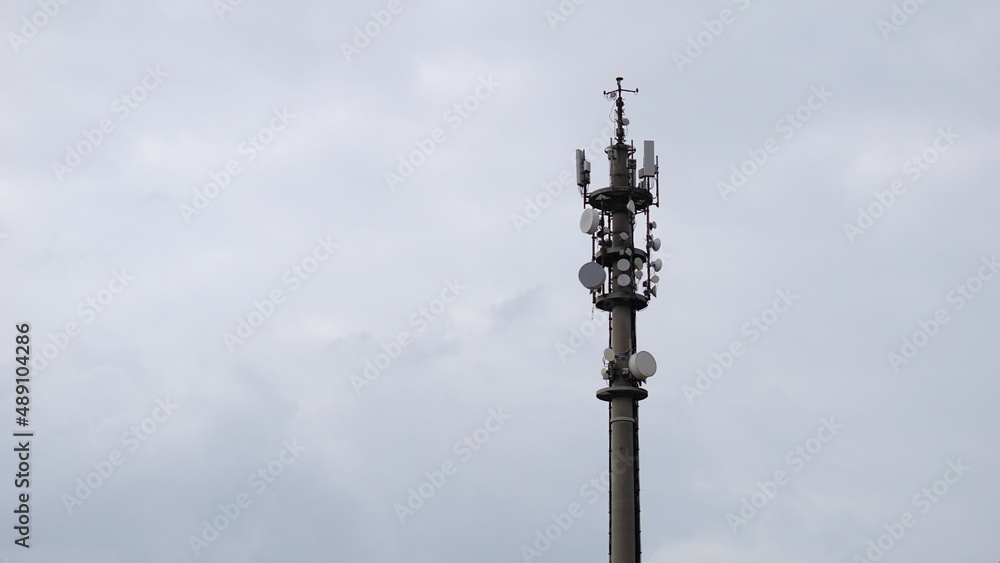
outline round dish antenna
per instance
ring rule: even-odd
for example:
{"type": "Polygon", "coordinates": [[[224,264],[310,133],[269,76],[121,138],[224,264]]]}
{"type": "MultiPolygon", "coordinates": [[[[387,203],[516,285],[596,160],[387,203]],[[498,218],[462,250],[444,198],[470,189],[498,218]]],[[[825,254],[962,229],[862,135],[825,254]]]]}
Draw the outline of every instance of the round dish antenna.
{"type": "Polygon", "coordinates": [[[588,208],[583,211],[580,220],[580,228],[583,233],[593,235],[598,230],[600,221],[600,213],[596,210],[592,208],[588,208]]]}
{"type": "Polygon", "coordinates": [[[582,266],[578,275],[580,281],[583,286],[591,290],[595,290],[600,288],[604,285],[606,278],[606,271],[601,265],[595,262],[591,262],[582,266]]]}
{"type": "Polygon", "coordinates": [[[657,367],[655,359],[649,352],[644,351],[640,351],[630,357],[628,363],[630,372],[637,380],[644,381],[649,377],[653,376],[656,372],[657,367]]]}

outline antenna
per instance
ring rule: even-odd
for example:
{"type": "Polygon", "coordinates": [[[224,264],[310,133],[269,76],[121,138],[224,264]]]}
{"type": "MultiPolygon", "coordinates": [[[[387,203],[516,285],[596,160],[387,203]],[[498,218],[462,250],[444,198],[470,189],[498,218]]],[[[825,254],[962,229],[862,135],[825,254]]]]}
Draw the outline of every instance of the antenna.
{"type": "Polygon", "coordinates": [[[616,77],[616,89],[603,92],[616,106],[616,135],[606,150],[609,163],[609,186],[590,191],[586,188],[590,182],[590,167],[583,150],[576,150],[577,183],[582,189],[585,210],[580,221],[581,230],[592,237],[592,257],[579,271],[580,282],[590,291],[594,305],[610,314],[609,347],[604,351],[602,375],[608,386],[596,392],[598,398],[609,403],[610,465],[610,508],[609,547],[611,563],[638,563],[640,559],[638,433],[638,402],[649,395],[642,386],[656,371],[656,362],[652,354],[637,349],[635,313],[646,308],[656,295],[662,261],[651,255],[660,249],[661,241],[651,233],[657,224],[649,219],[649,208],[659,206],[658,185],[658,164],[653,141],[644,141],[643,167],[636,176],[635,146],[625,141],[625,128],[630,122],[624,115],[623,93],[638,94],[638,89],[629,90],[622,87],[623,77],[616,77]],[[637,223],[636,219],[641,213],[646,217],[637,223]],[[634,246],[644,241],[642,248],[634,246]]]}
{"type": "Polygon", "coordinates": [[[617,123],[616,135],[618,143],[624,143],[624,127],[629,124],[628,120],[624,117],[623,111],[624,103],[621,93],[631,93],[638,94],[638,89],[631,90],[623,89],[621,84],[623,77],[616,77],[617,89],[603,92],[605,96],[616,101],[617,123]]]}
{"type": "Polygon", "coordinates": [[[644,143],[642,177],[647,177],[654,176],[656,172],[655,154],[654,147],[654,141],[650,140],[646,140],[644,143]]]}
{"type": "Polygon", "coordinates": [[[577,185],[581,188],[586,188],[590,183],[590,162],[585,159],[585,150],[581,149],[576,149],[576,163],[577,185]]]}

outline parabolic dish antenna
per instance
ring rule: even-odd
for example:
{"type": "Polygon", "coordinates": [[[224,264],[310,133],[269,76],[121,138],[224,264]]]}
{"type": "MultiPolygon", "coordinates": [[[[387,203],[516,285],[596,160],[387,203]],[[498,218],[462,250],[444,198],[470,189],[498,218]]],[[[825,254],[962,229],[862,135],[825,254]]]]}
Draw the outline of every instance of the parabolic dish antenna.
{"type": "Polygon", "coordinates": [[[599,264],[595,262],[591,262],[582,266],[578,275],[580,281],[583,286],[591,290],[595,290],[601,288],[604,284],[606,277],[605,269],[599,264]]]}
{"type": "Polygon", "coordinates": [[[632,375],[641,381],[655,374],[657,368],[655,358],[648,352],[644,351],[640,351],[629,358],[629,368],[632,375]]]}
{"type": "Polygon", "coordinates": [[[600,218],[600,213],[596,210],[592,208],[588,208],[583,211],[580,220],[580,228],[583,233],[592,235],[596,232],[599,226],[600,218]]]}

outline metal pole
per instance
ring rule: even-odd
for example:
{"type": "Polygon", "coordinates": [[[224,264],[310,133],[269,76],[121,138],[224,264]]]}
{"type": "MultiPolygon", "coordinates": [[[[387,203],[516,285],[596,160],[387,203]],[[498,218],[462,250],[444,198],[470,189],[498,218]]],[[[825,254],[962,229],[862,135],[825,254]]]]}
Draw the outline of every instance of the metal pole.
{"type": "Polygon", "coordinates": [[[635,312],[645,308],[656,294],[657,275],[642,282],[643,269],[650,274],[661,267],[660,261],[652,262],[650,254],[660,248],[660,241],[651,236],[655,223],[649,221],[649,206],[659,205],[659,197],[652,192],[654,178],[658,178],[651,141],[646,142],[646,160],[641,174],[636,175],[635,147],[625,142],[625,120],[623,94],[640,92],[622,88],[620,76],[617,89],[603,93],[616,103],[616,133],[607,150],[610,172],[610,186],[592,191],[587,189],[590,182],[590,165],[583,150],[577,150],[577,184],[581,187],[584,199],[584,212],[580,219],[581,229],[593,237],[592,262],[580,268],[580,282],[594,294],[594,305],[610,314],[610,347],[605,353],[607,386],[597,392],[597,398],[608,402],[608,461],[611,484],[608,510],[610,519],[608,545],[611,563],[639,563],[642,556],[639,534],[639,402],[649,394],[640,385],[656,372],[656,362],[650,353],[636,351],[635,312]],[[644,214],[645,245],[636,246],[636,215],[644,214]]]}
{"type": "MultiPolygon", "coordinates": [[[[620,76],[615,90],[604,93],[616,101],[616,124],[615,137],[607,150],[610,166],[610,187],[590,192],[586,190],[587,177],[582,183],[585,201],[610,219],[609,232],[599,232],[601,252],[594,252],[594,261],[611,272],[610,281],[604,288],[588,285],[595,293],[602,289],[607,292],[594,296],[597,307],[610,313],[610,354],[607,358],[607,387],[597,392],[597,398],[609,402],[609,464],[610,480],[609,503],[609,550],[611,563],[639,563],[641,558],[639,524],[638,448],[638,402],[649,394],[639,384],[655,371],[655,361],[644,351],[652,365],[641,368],[631,365],[630,361],[636,354],[635,312],[646,307],[650,296],[656,294],[651,281],[647,281],[644,293],[637,290],[644,262],[648,268],[651,236],[647,227],[646,251],[635,246],[635,219],[637,213],[648,212],[648,206],[658,204],[649,188],[652,170],[646,172],[636,185],[635,148],[625,142],[625,127],[628,122],[624,117],[622,93],[639,91],[622,89],[620,76]]],[[[585,285],[592,284],[580,276],[585,285]]]]}
{"type": "MultiPolygon", "coordinates": [[[[610,386],[627,392],[613,394],[611,400],[610,424],[611,455],[610,466],[611,524],[610,528],[611,544],[610,563],[635,563],[639,561],[636,546],[637,513],[636,513],[634,453],[635,429],[635,399],[627,393],[634,387],[623,378],[617,378],[610,386]]],[[[634,338],[632,322],[632,307],[626,304],[613,307],[611,336],[612,348],[615,353],[618,371],[624,372],[627,368],[627,359],[632,352],[634,338]]],[[[616,143],[612,149],[611,176],[612,188],[629,189],[631,185],[627,164],[629,158],[628,147],[624,142],[623,117],[623,100],[619,94],[617,101],[618,125],[616,143]]],[[[633,224],[631,213],[625,208],[612,213],[612,231],[616,240],[624,242],[631,248],[633,224]],[[629,238],[623,240],[623,234],[629,238]]],[[[618,285],[617,279],[612,279],[613,290],[629,290],[618,285]]]]}

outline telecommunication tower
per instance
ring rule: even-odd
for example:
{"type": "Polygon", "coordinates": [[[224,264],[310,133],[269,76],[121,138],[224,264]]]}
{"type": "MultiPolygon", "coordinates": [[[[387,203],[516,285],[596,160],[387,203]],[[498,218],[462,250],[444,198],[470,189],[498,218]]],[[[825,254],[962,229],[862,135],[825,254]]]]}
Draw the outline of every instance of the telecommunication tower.
{"type": "Polygon", "coordinates": [[[622,77],[617,77],[617,89],[603,92],[615,105],[615,135],[606,150],[610,171],[609,187],[590,190],[590,164],[583,150],[576,150],[577,183],[583,196],[584,209],[580,223],[581,231],[592,236],[592,260],[579,270],[579,281],[591,291],[594,306],[609,313],[609,346],[604,353],[604,368],[600,371],[608,386],[596,392],[598,398],[609,403],[609,467],[610,475],[609,508],[609,550],[611,563],[639,563],[641,558],[639,514],[638,402],[649,394],[641,385],[656,372],[656,359],[648,352],[637,349],[636,312],[645,308],[656,295],[662,261],[651,256],[660,249],[661,241],[652,235],[657,223],[649,218],[649,207],[659,205],[658,159],[655,154],[653,141],[645,141],[642,167],[637,169],[634,145],[625,141],[629,120],[624,117],[623,94],[639,92],[622,88],[622,77]]]}

